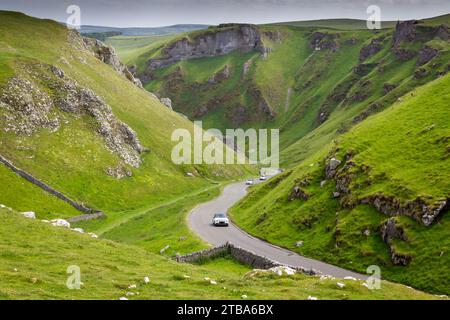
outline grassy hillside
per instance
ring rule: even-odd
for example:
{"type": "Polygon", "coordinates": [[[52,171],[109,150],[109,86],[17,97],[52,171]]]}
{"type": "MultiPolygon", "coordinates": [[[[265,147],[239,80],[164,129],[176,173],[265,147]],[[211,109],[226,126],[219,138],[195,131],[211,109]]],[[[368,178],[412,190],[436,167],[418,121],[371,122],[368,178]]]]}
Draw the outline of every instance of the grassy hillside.
{"type": "Polygon", "coordinates": [[[123,296],[129,299],[241,299],[244,294],[250,299],[307,299],[309,295],[322,299],[433,299],[437,297],[391,283],[383,282],[380,290],[370,290],[358,283],[347,279],[345,288],[338,288],[335,280],[321,280],[317,277],[300,275],[279,277],[275,275],[246,276],[248,268],[233,263],[223,258],[200,266],[180,264],[136,247],[105,240],[99,240],[65,229],[51,226],[42,222],[27,219],[5,209],[0,209],[0,235],[9,235],[0,241],[0,299],[109,299],[116,300],[123,296]],[[73,265],[80,267],[82,285],[80,290],[68,290],[66,284],[68,277],[67,268],[73,265]],[[150,277],[150,283],[145,284],[144,277],[150,277]],[[206,278],[216,281],[218,285],[213,285],[206,278]],[[128,288],[136,284],[136,288],[128,288]]]}
{"type": "MultiPolygon", "coordinates": [[[[367,20],[349,19],[324,19],[322,20],[296,21],[282,22],[276,25],[287,25],[299,27],[304,27],[308,28],[313,27],[328,28],[342,30],[360,30],[367,29],[367,20]]],[[[394,21],[381,21],[381,28],[393,28],[397,22],[394,21]]]]}
{"type": "MultiPolygon", "coordinates": [[[[253,234],[306,255],[362,272],[371,264],[381,266],[383,277],[429,291],[448,294],[450,290],[449,268],[450,264],[450,216],[445,209],[430,226],[425,226],[421,220],[405,215],[395,217],[394,221],[398,234],[388,243],[382,239],[380,230],[389,217],[377,210],[377,202],[369,199],[377,199],[387,206],[394,202],[402,206],[420,199],[429,207],[450,198],[449,118],[450,74],[409,93],[385,111],[371,117],[337,139],[334,144],[307,158],[302,164],[262,185],[253,188],[249,196],[232,210],[235,221],[246,230],[253,234]],[[332,156],[343,161],[333,178],[326,178],[326,163],[332,156]],[[395,264],[391,255],[409,260],[406,266],[395,264]],[[305,242],[301,247],[295,247],[298,241],[305,242]]],[[[414,209],[410,207],[404,214],[412,214],[414,209]]]]}
{"type": "Polygon", "coordinates": [[[121,61],[127,64],[132,64],[138,57],[146,52],[158,43],[162,43],[175,36],[173,35],[151,35],[147,36],[120,36],[110,37],[106,39],[105,43],[113,47],[121,59],[121,61]]]}
{"type": "MultiPolygon", "coordinates": [[[[42,128],[31,134],[18,134],[13,131],[1,130],[0,153],[19,167],[28,171],[48,184],[66,194],[75,200],[109,213],[146,207],[210,185],[204,177],[216,180],[225,180],[248,173],[244,167],[232,166],[228,167],[176,166],[171,162],[171,134],[174,129],[185,128],[192,130],[192,124],[164,106],[156,99],[134,85],[107,65],[94,57],[92,53],[82,47],[81,38],[53,21],[35,19],[18,13],[0,12],[0,62],[2,66],[0,77],[0,92],[6,92],[15,78],[25,79],[33,84],[36,90],[33,94],[42,96],[45,101],[59,101],[58,91],[53,90],[54,83],[71,79],[81,87],[90,89],[110,106],[114,115],[133,129],[145,150],[140,156],[142,162],[139,168],[124,164],[120,157],[105,146],[104,138],[97,132],[98,126],[89,115],[77,115],[62,111],[53,105],[48,112],[49,120],[60,119],[61,126],[55,129],[42,128]],[[130,178],[117,179],[106,174],[106,169],[121,166],[133,174],[130,178]],[[65,77],[61,81],[49,72],[50,65],[64,71],[65,77]],[[195,177],[187,177],[188,172],[194,173],[195,177]]],[[[13,191],[0,194],[0,203],[16,208],[23,208],[23,194],[13,191]]],[[[2,129],[12,125],[20,127],[20,123],[10,121],[6,108],[0,108],[0,121],[2,129]]],[[[48,208],[40,207],[37,201],[35,210],[38,214],[48,212],[48,208]]],[[[34,96],[30,102],[30,106],[38,106],[39,97],[34,96]]],[[[7,178],[8,173],[2,170],[2,181],[7,178]]],[[[62,216],[74,213],[70,208],[67,213],[61,212],[62,216]]],[[[55,210],[59,211],[66,207],[55,206],[55,210]]]]}
{"type": "MultiPolygon", "coordinates": [[[[147,61],[164,55],[164,49],[174,44],[181,36],[170,39],[132,51],[135,56],[127,62],[137,66],[148,90],[172,99],[175,110],[188,115],[190,119],[202,119],[206,127],[220,128],[279,128],[281,132],[282,165],[287,168],[299,163],[315,153],[338,136],[369,116],[383,110],[393,104],[399,97],[447,72],[450,55],[448,42],[439,37],[437,31],[440,25],[450,22],[450,15],[423,20],[417,25],[414,40],[406,37],[394,46],[395,25],[390,23],[388,28],[376,31],[355,27],[361,21],[343,20],[302,22],[297,25],[291,23],[257,26],[267,54],[234,52],[226,55],[186,60],[146,73],[147,61]],[[260,111],[261,105],[270,109],[271,117],[260,111]],[[428,56],[429,51],[437,50],[437,54],[428,56]]],[[[190,40],[209,31],[199,31],[184,35],[190,40]]]]}

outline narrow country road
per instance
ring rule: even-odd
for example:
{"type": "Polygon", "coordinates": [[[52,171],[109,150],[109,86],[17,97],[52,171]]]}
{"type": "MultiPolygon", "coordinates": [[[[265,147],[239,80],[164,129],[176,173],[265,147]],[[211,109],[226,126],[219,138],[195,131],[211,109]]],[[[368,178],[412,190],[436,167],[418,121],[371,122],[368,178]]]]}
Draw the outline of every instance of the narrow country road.
{"type": "Polygon", "coordinates": [[[349,276],[360,279],[366,279],[367,276],[350,271],[316,260],[304,257],[292,252],[251,236],[233,224],[228,227],[216,227],[212,226],[212,218],[215,213],[225,212],[237,202],[245,196],[247,192],[247,187],[244,181],[226,186],[222,194],[217,198],[209,202],[200,205],[193,209],[188,218],[188,222],[191,229],[195,232],[204,240],[211,244],[216,246],[224,244],[228,242],[280,263],[305,268],[312,268],[324,274],[330,275],[340,279],[349,276]]]}

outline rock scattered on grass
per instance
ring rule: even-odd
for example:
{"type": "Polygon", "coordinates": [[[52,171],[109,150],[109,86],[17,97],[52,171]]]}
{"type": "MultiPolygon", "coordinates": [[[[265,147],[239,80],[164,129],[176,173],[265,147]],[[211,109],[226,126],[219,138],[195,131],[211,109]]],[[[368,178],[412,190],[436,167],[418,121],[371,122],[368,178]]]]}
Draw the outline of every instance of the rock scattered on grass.
{"type": "Polygon", "coordinates": [[[269,271],[277,274],[280,276],[284,275],[282,274],[290,275],[294,275],[296,272],[297,271],[289,267],[285,266],[275,266],[277,267],[270,268],[269,271]]]}
{"type": "Polygon", "coordinates": [[[166,245],[165,247],[160,250],[160,254],[162,254],[170,248],[170,245],[166,245]]]}
{"type": "Polygon", "coordinates": [[[51,224],[54,226],[61,227],[69,228],[71,227],[70,223],[63,219],[53,219],[55,220],[51,220],[51,224]]]}
{"type": "Polygon", "coordinates": [[[30,211],[28,212],[23,212],[21,213],[23,217],[24,216],[26,218],[32,219],[36,219],[36,217],[35,212],[30,211]]]}
{"type": "Polygon", "coordinates": [[[344,288],[345,286],[345,284],[340,282],[338,282],[337,285],[339,288],[344,288]]]}

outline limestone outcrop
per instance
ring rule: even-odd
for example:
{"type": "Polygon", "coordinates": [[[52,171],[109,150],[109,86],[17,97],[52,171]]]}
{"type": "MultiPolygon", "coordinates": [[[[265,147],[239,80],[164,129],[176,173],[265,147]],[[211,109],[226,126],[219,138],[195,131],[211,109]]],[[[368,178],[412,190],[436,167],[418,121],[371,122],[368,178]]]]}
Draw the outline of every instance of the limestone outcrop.
{"type": "Polygon", "coordinates": [[[246,53],[254,50],[263,54],[265,52],[260,32],[256,26],[245,24],[224,24],[204,32],[191,38],[187,36],[175,41],[163,49],[162,57],[149,60],[147,64],[147,68],[150,72],[157,69],[168,66],[182,60],[215,56],[228,54],[234,51],[238,51],[246,53]]]}
{"type": "Polygon", "coordinates": [[[133,73],[128,69],[128,67],[121,62],[118,56],[113,48],[96,39],[83,37],[82,39],[86,49],[90,51],[94,54],[96,58],[100,60],[106,64],[110,65],[115,71],[124,76],[130,81],[138,87],[143,88],[141,81],[137,78],[135,78],[133,73]]]}
{"type": "Polygon", "coordinates": [[[0,108],[4,109],[5,126],[3,130],[7,132],[10,131],[20,135],[30,136],[39,130],[45,128],[53,132],[59,130],[60,126],[68,121],[65,116],[60,114],[57,109],[77,116],[88,115],[94,118],[98,126],[97,131],[104,139],[106,147],[111,151],[118,154],[123,162],[134,167],[139,167],[141,162],[140,155],[144,150],[135,132],[127,125],[115,117],[110,106],[105,103],[103,99],[95,94],[92,90],[82,87],[74,80],[66,76],[63,71],[54,66],[42,65],[29,66],[28,74],[17,75],[8,82],[5,89],[0,97],[0,108]]]}

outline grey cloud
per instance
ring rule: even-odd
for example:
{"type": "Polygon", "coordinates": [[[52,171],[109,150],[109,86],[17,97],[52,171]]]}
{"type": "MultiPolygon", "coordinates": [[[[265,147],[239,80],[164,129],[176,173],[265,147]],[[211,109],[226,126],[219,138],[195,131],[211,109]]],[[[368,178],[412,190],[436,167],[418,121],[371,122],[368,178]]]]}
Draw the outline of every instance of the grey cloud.
{"type": "Polygon", "coordinates": [[[136,0],[130,1],[114,0],[0,0],[0,9],[21,11],[34,16],[43,17],[63,21],[67,18],[66,9],[69,4],[78,4],[82,11],[82,23],[87,24],[117,26],[157,26],[184,23],[193,23],[216,24],[224,22],[238,22],[261,23],[280,21],[303,20],[334,18],[356,18],[363,19],[367,18],[366,9],[369,5],[373,4],[381,6],[383,20],[401,20],[434,16],[450,12],[450,0],[444,0],[136,0]]]}

